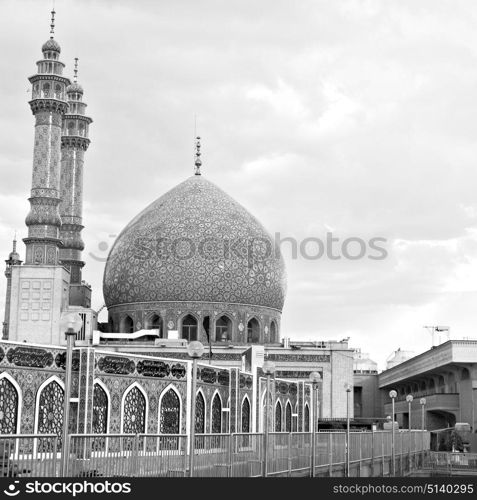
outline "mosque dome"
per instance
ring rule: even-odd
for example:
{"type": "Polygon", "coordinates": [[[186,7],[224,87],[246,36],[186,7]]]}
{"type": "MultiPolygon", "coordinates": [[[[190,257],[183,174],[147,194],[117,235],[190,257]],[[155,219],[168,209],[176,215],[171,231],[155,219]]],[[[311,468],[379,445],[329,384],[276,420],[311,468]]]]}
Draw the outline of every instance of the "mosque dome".
{"type": "Polygon", "coordinates": [[[213,183],[198,175],[194,175],[166,193],[151,204],[131,221],[116,239],[106,263],[103,284],[105,303],[109,309],[119,306],[147,308],[150,303],[168,302],[223,303],[256,306],[281,312],[284,302],[286,284],[284,263],[278,247],[259,221],[243,207],[213,183]]]}
{"type": "Polygon", "coordinates": [[[59,53],[61,52],[61,50],[60,46],[57,41],[52,38],[50,38],[43,44],[42,48],[42,52],[49,51],[55,51],[59,53]]]}
{"type": "Polygon", "coordinates": [[[71,93],[76,92],[74,93],[79,93],[83,94],[84,91],[83,90],[82,86],[76,82],[71,83],[66,89],[67,94],[68,93],[71,93]]]}
{"type": "Polygon", "coordinates": [[[14,261],[18,261],[20,260],[20,256],[16,251],[12,251],[9,255],[9,260],[14,261]]]}

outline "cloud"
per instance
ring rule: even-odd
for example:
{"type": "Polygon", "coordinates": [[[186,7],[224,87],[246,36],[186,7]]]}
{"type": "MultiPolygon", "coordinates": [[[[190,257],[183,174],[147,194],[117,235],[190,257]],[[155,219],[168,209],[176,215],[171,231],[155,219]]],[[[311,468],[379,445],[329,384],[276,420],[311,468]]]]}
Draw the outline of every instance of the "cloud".
{"type": "MultiPolygon", "coordinates": [[[[283,316],[283,333],[288,337],[325,339],[352,336],[352,342],[381,362],[395,346],[422,350],[431,345],[421,325],[437,321],[450,324],[455,335],[468,334],[477,317],[472,302],[475,295],[476,258],[475,141],[477,70],[476,5],[467,1],[322,1],[162,2],[76,2],[64,0],[57,5],[57,34],[68,76],[75,56],[80,58],[80,79],[92,118],[91,145],[86,154],[84,197],[85,279],[93,284],[93,306],[102,306],[102,260],[119,232],[140,210],[193,172],[195,115],[203,145],[203,173],[249,209],[271,231],[299,238],[324,237],[329,229],[342,240],[350,236],[386,238],[389,257],[384,261],[287,260],[289,289],[283,316]]],[[[27,77],[34,73],[41,46],[48,36],[50,3],[12,0],[3,2],[3,17],[16,20],[0,32],[6,78],[0,82],[4,106],[0,121],[0,255],[7,257],[15,227],[24,235],[32,164],[33,118],[28,108],[27,77]]],[[[0,308],[6,287],[0,282],[0,308]]]]}

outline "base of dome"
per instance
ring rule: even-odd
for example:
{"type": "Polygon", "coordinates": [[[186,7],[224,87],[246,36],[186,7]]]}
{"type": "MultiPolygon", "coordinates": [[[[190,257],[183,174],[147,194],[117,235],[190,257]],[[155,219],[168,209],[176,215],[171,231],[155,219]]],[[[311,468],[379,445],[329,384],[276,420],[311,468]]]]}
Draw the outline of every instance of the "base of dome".
{"type": "Polygon", "coordinates": [[[147,303],[123,304],[109,307],[108,331],[115,333],[131,333],[143,329],[158,329],[162,338],[184,338],[188,340],[199,340],[204,343],[213,342],[228,342],[244,344],[265,344],[279,342],[281,312],[272,308],[242,304],[228,303],[174,302],[151,302],[147,303]]]}

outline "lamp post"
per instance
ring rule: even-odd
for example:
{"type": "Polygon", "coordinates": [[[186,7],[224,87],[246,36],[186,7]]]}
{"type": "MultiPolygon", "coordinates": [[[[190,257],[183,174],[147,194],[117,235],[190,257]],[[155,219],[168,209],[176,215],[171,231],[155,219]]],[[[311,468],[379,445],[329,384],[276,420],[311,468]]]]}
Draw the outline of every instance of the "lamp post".
{"type": "Polygon", "coordinates": [[[264,423],[263,450],[264,455],[263,474],[264,477],[267,477],[268,473],[268,456],[269,434],[269,415],[271,395],[270,383],[271,377],[275,372],[275,364],[267,360],[263,363],[262,370],[267,377],[266,388],[265,413],[264,418],[264,423]]]}
{"type": "Polygon", "coordinates": [[[423,456],[424,449],[424,440],[425,420],[425,412],[426,398],[420,398],[419,402],[421,406],[421,450],[422,454],[421,455],[421,459],[424,455],[423,456]]]}
{"type": "Polygon", "coordinates": [[[392,428],[391,437],[391,444],[392,464],[392,476],[395,477],[395,427],[394,423],[395,417],[395,398],[397,397],[397,393],[394,389],[389,392],[389,397],[391,398],[392,402],[392,416],[391,423],[392,425],[391,430],[392,428]]]}
{"type": "Polygon", "coordinates": [[[421,398],[419,402],[421,406],[421,430],[424,431],[425,429],[425,412],[426,398],[421,398]]]}
{"type": "Polygon", "coordinates": [[[70,407],[72,368],[72,354],[76,335],[80,330],[83,324],[83,321],[79,313],[69,312],[65,311],[62,315],[60,321],[60,328],[65,334],[67,344],[66,349],[65,372],[65,385],[63,413],[62,444],[61,442],[61,476],[66,478],[68,465],[69,449],[69,434],[68,430],[70,407]]]}
{"type": "Polygon", "coordinates": [[[311,477],[315,477],[316,459],[316,434],[318,430],[319,409],[318,396],[318,385],[321,380],[321,374],[315,371],[311,372],[309,378],[312,383],[313,387],[313,410],[312,417],[313,415],[312,430],[312,444],[311,467],[311,477]]]}
{"type": "Polygon", "coordinates": [[[204,347],[202,343],[198,341],[191,341],[187,347],[189,357],[192,358],[192,376],[191,399],[191,407],[189,421],[190,427],[189,458],[189,477],[193,477],[194,456],[195,450],[195,423],[196,401],[197,368],[197,360],[201,358],[204,351],[204,347]]]}
{"type": "Polygon", "coordinates": [[[347,398],[346,413],[347,414],[346,421],[346,473],[346,477],[349,477],[350,473],[350,418],[349,414],[350,412],[350,408],[349,399],[352,387],[352,386],[346,382],[344,386],[347,394],[347,398]]]}
{"type": "Polygon", "coordinates": [[[408,403],[408,456],[409,472],[411,468],[411,432],[412,428],[411,415],[411,407],[413,399],[413,397],[410,393],[406,396],[406,400],[408,403]]]}

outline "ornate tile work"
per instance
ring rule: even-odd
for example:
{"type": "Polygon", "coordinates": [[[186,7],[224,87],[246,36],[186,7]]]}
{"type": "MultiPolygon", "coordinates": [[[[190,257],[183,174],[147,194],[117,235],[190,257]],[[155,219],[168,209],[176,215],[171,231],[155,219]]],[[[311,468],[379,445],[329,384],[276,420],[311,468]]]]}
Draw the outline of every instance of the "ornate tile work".
{"type": "Polygon", "coordinates": [[[108,307],[120,304],[145,303],[163,301],[225,302],[265,306],[281,311],[283,306],[286,285],[284,264],[279,250],[275,245],[271,237],[257,220],[239,204],[215,185],[199,176],[193,176],[177,186],[154,202],[129,223],[117,239],[111,251],[106,265],[103,286],[105,300],[108,307]]]}

